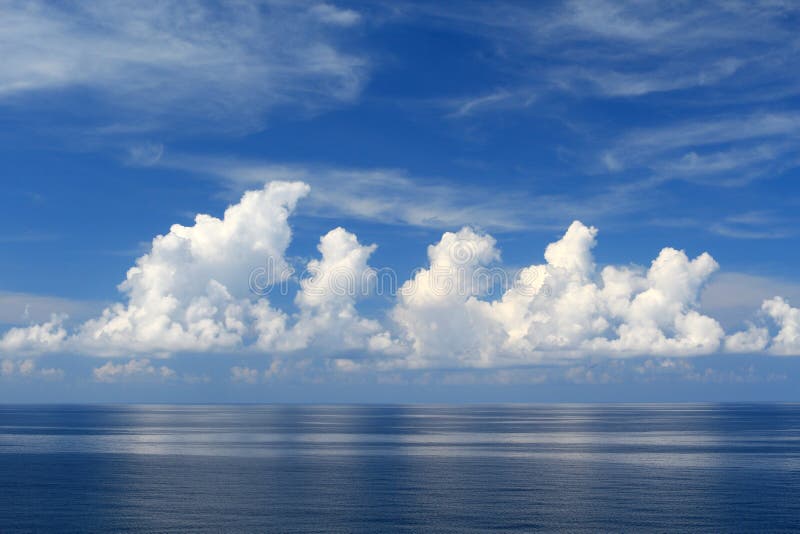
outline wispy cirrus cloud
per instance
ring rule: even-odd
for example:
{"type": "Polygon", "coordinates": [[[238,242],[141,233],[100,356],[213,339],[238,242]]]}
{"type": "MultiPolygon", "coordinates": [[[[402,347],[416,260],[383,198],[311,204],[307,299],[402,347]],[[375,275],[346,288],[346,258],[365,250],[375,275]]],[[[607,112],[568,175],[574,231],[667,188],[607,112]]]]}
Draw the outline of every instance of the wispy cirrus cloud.
{"type": "Polygon", "coordinates": [[[781,239],[791,238],[797,235],[796,223],[792,218],[767,210],[759,210],[713,218],[692,217],[674,218],[658,218],[647,221],[650,226],[679,229],[693,229],[706,232],[727,238],[748,240],[781,239]]]}
{"type": "Polygon", "coordinates": [[[358,13],[329,4],[272,1],[219,3],[189,0],[160,2],[63,3],[10,1],[0,4],[0,53],[5,61],[0,77],[0,106],[23,107],[44,92],[91,99],[97,105],[85,108],[106,135],[111,131],[127,133],[156,130],[178,125],[244,131],[260,128],[267,113],[278,106],[294,106],[307,112],[353,100],[361,91],[370,62],[365,55],[347,50],[343,43],[349,30],[361,21],[358,13]]]}
{"type": "MultiPolygon", "coordinates": [[[[654,190],[673,180],[720,187],[743,187],[761,179],[779,176],[799,166],[800,130],[795,96],[800,93],[800,71],[796,51],[799,42],[793,22],[800,14],[797,5],[769,1],[744,3],[714,2],[677,6],[658,2],[610,2],[599,0],[531,4],[518,2],[464,3],[458,11],[432,4],[405,4],[399,11],[408,23],[444,28],[476,38],[476,72],[489,73],[487,86],[473,85],[464,93],[439,101],[450,120],[471,120],[470,128],[510,111],[525,110],[527,117],[553,118],[565,128],[564,146],[573,153],[574,173],[594,177],[603,174],[623,190],[631,180],[640,191],[654,190]],[[570,113],[571,106],[581,110],[591,104],[592,113],[570,113]]],[[[749,233],[729,231],[730,236],[749,233]]]]}
{"type": "Polygon", "coordinates": [[[0,235],[0,243],[6,244],[35,243],[53,241],[59,238],[57,234],[30,232],[22,232],[18,233],[0,235]]]}
{"type": "Polygon", "coordinates": [[[711,225],[710,230],[714,233],[728,237],[748,239],[781,239],[797,235],[796,225],[785,218],[763,211],[753,211],[727,217],[722,220],[711,225]]]}
{"type": "Polygon", "coordinates": [[[537,95],[531,92],[519,91],[497,90],[481,95],[450,99],[444,101],[441,105],[454,108],[451,112],[447,114],[447,118],[462,118],[489,111],[527,107],[536,101],[537,95]]]}
{"type": "Polygon", "coordinates": [[[677,180],[729,187],[744,186],[757,179],[774,177],[800,164],[800,159],[796,156],[800,143],[800,114],[793,111],[705,117],[632,130],[620,136],[600,158],[608,171],[616,173],[629,169],[649,170],[656,179],[654,183],[677,180]]]}
{"type": "MultiPolygon", "coordinates": [[[[435,4],[407,4],[400,11],[417,23],[440,25],[485,39],[498,50],[487,62],[516,80],[518,86],[591,97],[612,98],[632,98],[696,88],[710,88],[739,92],[746,86],[773,84],[795,94],[800,87],[800,77],[786,75],[797,62],[793,49],[798,41],[791,21],[798,11],[795,5],[771,2],[734,3],[728,2],[710,2],[677,7],[657,2],[612,2],[598,0],[532,4],[519,2],[465,3],[457,11],[435,4]]],[[[774,91],[762,91],[763,100],[775,95],[774,91]]]]}
{"type": "Polygon", "coordinates": [[[539,194],[510,190],[500,187],[461,184],[457,180],[414,176],[401,169],[352,168],[323,165],[283,163],[225,156],[204,156],[166,153],[157,165],[189,172],[194,176],[211,178],[223,182],[237,194],[246,188],[271,180],[300,180],[312,185],[312,191],[303,209],[304,213],[326,218],[349,217],[392,225],[405,225],[428,228],[456,228],[467,224],[502,231],[513,231],[537,229],[556,229],[576,218],[604,219],[645,209],[648,204],[632,192],[621,189],[605,188],[588,192],[570,192],[566,194],[539,194]]]}

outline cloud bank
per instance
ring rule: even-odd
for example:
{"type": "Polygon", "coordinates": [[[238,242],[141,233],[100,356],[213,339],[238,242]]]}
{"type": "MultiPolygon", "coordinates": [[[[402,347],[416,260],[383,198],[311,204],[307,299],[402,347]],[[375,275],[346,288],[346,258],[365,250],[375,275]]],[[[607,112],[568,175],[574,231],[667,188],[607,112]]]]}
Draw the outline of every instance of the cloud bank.
{"type": "MultiPolygon", "coordinates": [[[[667,247],[647,266],[596,266],[592,252],[597,243],[598,230],[575,220],[560,239],[546,246],[543,263],[532,264],[512,273],[502,267],[500,251],[493,236],[468,227],[444,233],[439,241],[428,246],[428,264],[398,286],[388,309],[364,315],[358,302],[377,292],[382,273],[368,264],[376,245],[362,245],[356,236],[339,226],[319,238],[318,257],[306,262],[304,276],[295,277],[285,256],[292,237],[289,217],[310,189],[306,183],[274,181],[245,194],[220,217],[199,214],[192,226],[173,225],[167,234],[154,237],[149,252],[138,259],[119,287],[125,301],[107,307],[100,315],[67,330],[64,315],[54,315],[48,321],[8,330],[0,338],[0,356],[10,358],[48,353],[72,353],[111,357],[135,354],[163,358],[176,353],[263,354],[286,359],[331,358],[337,370],[346,372],[363,369],[510,367],[567,361],[590,356],[621,358],[646,355],[678,357],[730,352],[800,355],[800,310],[781,297],[766,300],[747,329],[729,333],[700,307],[700,292],[719,266],[707,252],[691,258],[683,251],[667,247]],[[259,272],[261,288],[295,283],[293,305],[276,306],[269,295],[253,291],[254,272],[259,272]]],[[[110,362],[94,371],[100,382],[167,372],[142,357],[121,365],[110,362]]],[[[238,367],[233,380],[251,381],[245,367],[238,367]]]]}

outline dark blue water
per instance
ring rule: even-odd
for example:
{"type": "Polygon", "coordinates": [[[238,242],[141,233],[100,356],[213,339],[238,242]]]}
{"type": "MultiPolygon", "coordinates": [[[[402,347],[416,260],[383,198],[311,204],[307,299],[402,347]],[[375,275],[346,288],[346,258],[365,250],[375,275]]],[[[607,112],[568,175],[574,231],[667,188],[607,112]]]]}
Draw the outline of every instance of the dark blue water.
{"type": "Polygon", "coordinates": [[[358,532],[615,531],[787,531],[800,529],[800,405],[526,405],[476,406],[0,406],[0,531],[275,532],[358,532]]]}

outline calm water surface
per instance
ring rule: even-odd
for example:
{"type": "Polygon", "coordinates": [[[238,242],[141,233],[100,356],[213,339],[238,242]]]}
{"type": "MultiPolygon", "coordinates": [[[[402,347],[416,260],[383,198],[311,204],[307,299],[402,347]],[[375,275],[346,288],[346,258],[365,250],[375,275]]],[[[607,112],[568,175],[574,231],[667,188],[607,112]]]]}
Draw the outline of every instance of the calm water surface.
{"type": "Polygon", "coordinates": [[[344,532],[629,531],[759,532],[800,530],[800,404],[716,405],[280,406],[0,406],[0,532],[33,531],[80,532],[344,532]]]}

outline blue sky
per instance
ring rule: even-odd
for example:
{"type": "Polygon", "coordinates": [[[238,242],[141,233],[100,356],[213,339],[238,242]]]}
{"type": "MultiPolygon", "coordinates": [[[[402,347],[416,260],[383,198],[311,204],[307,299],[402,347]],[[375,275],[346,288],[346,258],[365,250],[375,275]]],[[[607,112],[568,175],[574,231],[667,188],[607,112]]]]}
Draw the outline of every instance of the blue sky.
{"type": "Polygon", "coordinates": [[[287,3],[123,2],[103,4],[12,2],[0,6],[0,172],[3,194],[0,198],[0,401],[334,401],[797,400],[800,335],[797,229],[800,116],[797,22],[800,10],[779,4],[537,3],[287,3]],[[342,272],[355,282],[375,270],[394,272],[397,285],[418,288],[414,295],[387,294],[366,282],[346,296],[331,289],[342,272]],[[270,263],[295,270],[280,290],[259,296],[248,284],[251,272],[270,263]],[[436,272],[453,268],[450,281],[468,285],[450,296],[420,289],[436,272]],[[486,270],[504,275],[506,286],[473,283],[486,270]],[[520,275],[531,292],[513,293],[520,275]]]}

